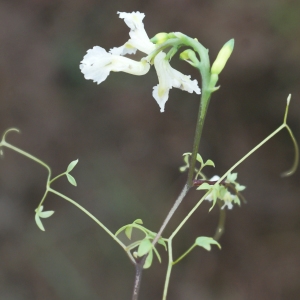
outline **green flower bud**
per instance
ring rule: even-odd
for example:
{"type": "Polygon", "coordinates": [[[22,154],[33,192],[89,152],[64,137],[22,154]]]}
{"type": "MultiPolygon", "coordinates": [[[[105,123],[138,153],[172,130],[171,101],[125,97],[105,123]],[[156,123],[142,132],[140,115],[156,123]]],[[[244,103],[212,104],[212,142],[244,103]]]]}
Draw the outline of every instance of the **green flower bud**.
{"type": "Polygon", "coordinates": [[[192,50],[188,49],[184,51],[180,54],[180,59],[185,60],[191,59],[190,58],[190,54],[191,50],[193,52],[192,50]]]}
{"type": "Polygon", "coordinates": [[[184,51],[180,54],[180,59],[184,60],[191,64],[193,66],[195,66],[199,64],[199,60],[198,60],[194,51],[190,49],[188,49],[184,51]]]}
{"type": "Polygon", "coordinates": [[[211,68],[211,73],[214,74],[220,74],[223,69],[233,50],[234,46],[234,39],[232,39],[225,43],[224,45],[221,49],[216,59],[211,68]]]}
{"type": "Polygon", "coordinates": [[[152,39],[151,37],[151,42],[153,42],[155,44],[159,44],[163,43],[169,39],[168,33],[163,32],[156,34],[152,39]]]}

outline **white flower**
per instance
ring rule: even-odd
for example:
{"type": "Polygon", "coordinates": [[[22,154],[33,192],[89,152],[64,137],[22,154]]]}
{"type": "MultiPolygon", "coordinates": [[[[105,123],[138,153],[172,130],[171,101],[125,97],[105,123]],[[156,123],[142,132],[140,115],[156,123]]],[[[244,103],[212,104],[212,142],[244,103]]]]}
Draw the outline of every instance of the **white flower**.
{"type": "MultiPolygon", "coordinates": [[[[228,209],[232,209],[233,208],[233,204],[232,203],[236,196],[232,194],[222,185],[216,185],[213,189],[204,199],[204,200],[208,200],[210,202],[214,200],[214,197],[216,197],[223,201],[224,201],[224,205],[220,208],[223,209],[227,206],[228,209]]],[[[209,180],[213,182],[216,181],[217,181],[221,178],[217,175],[215,175],[209,180]]]]}
{"type": "Polygon", "coordinates": [[[148,72],[150,67],[146,60],[142,60],[138,62],[125,57],[111,54],[106,52],[106,50],[96,45],[93,49],[88,50],[86,54],[81,62],[80,67],[81,71],[84,75],[85,79],[90,79],[99,84],[105,80],[108,76],[111,71],[117,72],[122,71],[130,74],[137,75],[143,75],[148,72]]]}
{"type": "Polygon", "coordinates": [[[129,34],[130,38],[123,46],[116,48],[111,49],[109,52],[116,55],[135,54],[137,49],[138,50],[144,53],[149,54],[155,50],[155,45],[150,40],[144,28],[143,20],[145,16],[145,13],[136,12],[128,13],[122,12],[118,12],[120,18],[123,19],[126,24],[130,29],[129,34]]]}
{"type": "MultiPolygon", "coordinates": [[[[143,20],[146,14],[138,12],[127,13],[123,12],[118,12],[120,19],[121,17],[130,29],[129,34],[130,38],[123,46],[112,48],[108,53],[102,48],[97,46],[87,52],[80,64],[80,68],[86,79],[90,79],[99,84],[106,79],[111,71],[121,71],[135,75],[145,75],[149,70],[149,57],[144,58],[139,62],[123,57],[123,55],[130,54],[135,54],[137,50],[149,55],[156,49],[156,45],[151,42],[144,28],[143,20]]],[[[159,80],[159,84],[153,88],[153,96],[160,107],[162,113],[164,110],[165,104],[169,96],[169,90],[173,87],[181,89],[190,93],[195,92],[200,95],[200,89],[197,80],[192,80],[187,76],[172,68],[167,60],[165,59],[166,55],[163,51],[155,55],[154,64],[159,80]]]]}
{"type": "Polygon", "coordinates": [[[162,113],[164,110],[165,104],[168,99],[169,95],[169,91],[172,87],[179,88],[190,93],[195,92],[200,95],[200,89],[198,86],[197,80],[190,80],[190,76],[185,75],[174,69],[170,66],[169,62],[165,58],[167,53],[161,52],[154,58],[154,65],[156,69],[158,77],[159,84],[153,88],[153,92],[152,94],[155,99],[160,107],[162,113]]]}
{"type": "Polygon", "coordinates": [[[228,209],[232,209],[233,207],[233,203],[232,205],[233,200],[235,197],[235,195],[233,195],[228,191],[227,191],[222,199],[224,201],[224,205],[220,208],[223,209],[227,206],[228,209]]]}

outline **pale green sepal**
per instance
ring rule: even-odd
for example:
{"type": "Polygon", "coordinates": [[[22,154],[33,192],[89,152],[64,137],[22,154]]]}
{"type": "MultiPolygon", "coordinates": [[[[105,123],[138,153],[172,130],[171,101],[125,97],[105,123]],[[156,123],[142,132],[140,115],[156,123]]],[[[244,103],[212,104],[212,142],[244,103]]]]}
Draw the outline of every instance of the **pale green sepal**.
{"type": "Polygon", "coordinates": [[[143,267],[145,269],[149,268],[151,266],[153,259],[153,251],[151,250],[148,255],[146,259],[145,263],[143,267]]]}
{"type": "Polygon", "coordinates": [[[75,186],[77,186],[77,184],[75,178],[71,175],[67,173],[66,174],[67,178],[70,183],[75,186]]]}
{"type": "Polygon", "coordinates": [[[139,246],[138,251],[138,256],[141,257],[147,254],[151,249],[152,251],[152,244],[149,239],[145,239],[143,240],[142,240],[139,246]]]}
{"type": "Polygon", "coordinates": [[[210,237],[201,236],[201,237],[196,238],[195,244],[198,246],[202,247],[208,251],[212,250],[211,249],[211,245],[217,245],[221,250],[221,247],[219,243],[212,238],[210,237]]]}
{"type": "Polygon", "coordinates": [[[78,159],[73,161],[68,165],[66,173],[67,172],[68,173],[74,169],[74,168],[77,164],[79,160],[78,159]]]}

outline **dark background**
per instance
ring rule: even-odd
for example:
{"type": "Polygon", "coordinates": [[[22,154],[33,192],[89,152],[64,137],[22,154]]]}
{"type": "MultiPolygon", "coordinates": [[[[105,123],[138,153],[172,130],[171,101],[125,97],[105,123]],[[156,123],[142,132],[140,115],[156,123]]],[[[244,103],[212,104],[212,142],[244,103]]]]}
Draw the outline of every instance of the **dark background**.
{"type": "MultiPolygon", "coordinates": [[[[78,65],[88,49],[96,45],[109,49],[127,42],[129,29],[116,13],[138,11],[145,12],[145,28],[150,37],[159,32],[179,31],[198,39],[210,52],[212,62],[222,45],[231,38],[235,38],[235,50],[220,78],[221,89],[213,95],[200,147],[202,156],[215,162],[217,170],[207,169],[207,175],[221,174],[272,131],[281,124],[288,94],[293,94],[288,121],[296,136],[300,141],[300,17],[300,2],[283,0],[224,1],[174,0],[113,1],[79,0],[0,0],[0,132],[10,127],[18,127],[23,134],[12,133],[7,140],[47,162],[55,175],[63,172],[72,160],[79,158],[79,163],[72,173],[78,182],[78,187],[71,186],[64,177],[53,186],[76,200],[93,213],[113,231],[141,217],[146,227],[156,232],[185,181],[186,175],[178,172],[183,153],[191,150],[199,96],[172,89],[165,113],[161,113],[152,95],[152,87],[158,83],[154,69],[145,76],[137,77],[122,73],[113,73],[100,86],[84,79],[78,65]]],[[[7,149],[0,165],[0,300],[131,299],[134,269],[123,251],[92,221],[77,209],[62,199],[51,195],[46,199],[45,210],[55,210],[55,214],[44,222],[46,232],[39,231],[34,221],[34,212],[44,192],[46,173],[42,167],[7,149]]],[[[292,177],[282,179],[279,175],[291,166],[294,152],[291,140],[285,130],[238,167],[239,181],[247,186],[244,195],[249,203],[228,212],[225,235],[221,239],[222,251],[214,247],[210,253],[198,248],[173,269],[168,300],[187,300],[300,299],[300,228],[299,171],[292,177]]],[[[198,235],[213,236],[217,221],[217,209],[208,214],[209,204],[205,203],[193,216],[174,240],[174,257],[178,256],[192,244],[198,235]]],[[[163,260],[161,265],[155,260],[152,268],[144,272],[140,299],[161,299],[167,260],[164,250],[160,247],[163,260]]],[[[191,192],[164,233],[167,237],[200,197],[200,192],[191,192]]],[[[175,68],[199,80],[197,72],[187,64],[174,58],[171,63],[175,68]]]]}

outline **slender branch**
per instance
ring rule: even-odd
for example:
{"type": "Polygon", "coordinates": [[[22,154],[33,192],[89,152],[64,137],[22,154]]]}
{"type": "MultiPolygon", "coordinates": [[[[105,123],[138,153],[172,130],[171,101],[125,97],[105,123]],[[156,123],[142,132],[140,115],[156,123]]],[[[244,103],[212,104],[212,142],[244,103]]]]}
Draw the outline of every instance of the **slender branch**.
{"type": "Polygon", "coordinates": [[[59,178],[66,175],[66,172],[63,173],[58,175],[49,181],[49,186],[51,184],[59,178]]]}
{"type": "Polygon", "coordinates": [[[144,262],[144,258],[143,256],[140,260],[136,260],[135,267],[135,277],[133,291],[132,300],[138,300],[139,292],[141,284],[142,274],[144,262]]]}
{"type": "Polygon", "coordinates": [[[153,240],[152,244],[155,246],[155,245],[161,236],[163,231],[167,225],[177,209],[180,204],[188,192],[190,188],[186,184],[178,197],[175,202],[168,214],[159,230],[157,234],[153,240]]]}
{"type": "Polygon", "coordinates": [[[0,147],[3,146],[8,148],[30,159],[41,165],[47,169],[48,173],[48,181],[50,180],[51,176],[51,170],[48,165],[39,159],[28,153],[27,152],[20,149],[8,143],[4,140],[2,140],[0,144],[0,147]]]}
{"type": "Polygon", "coordinates": [[[189,249],[180,256],[177,260],[173,262],[173,265],[177,264],[177,263],[181,260],[193,250],[197,245],[195,244],[193,244],[189,249]]]}
{"type": "Polygon", "coordinates": [[[87,215],[101,227],[106,233],[112,237],[112,239],[116,241],[125,251],[129,257],[131,261],[135,264],[136,264],[135,260],[130,252],[131,251],[127,251],[126,246],[122,243],[120,239],[113,234],[106,226],[102,223],[92,214],[79,204],[70,198],[64,195],[55,190],[50,187],[48,187],[48,191],[51,192],[73,204],[74,205],[87,215]]]}

